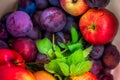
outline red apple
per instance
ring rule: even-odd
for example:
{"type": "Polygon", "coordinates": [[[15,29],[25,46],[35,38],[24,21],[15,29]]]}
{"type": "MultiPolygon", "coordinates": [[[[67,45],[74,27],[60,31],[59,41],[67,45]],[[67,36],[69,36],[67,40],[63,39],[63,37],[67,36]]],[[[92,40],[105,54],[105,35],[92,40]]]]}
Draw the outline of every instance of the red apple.
{"type": "Polygon", "coordinates": [[[2,70],[9,67],[18,66],[24,68],[25,68],[25,64],[23,59],[21,55],[14,51],[10,49],[5,48],[7,49],[3,48],[1,49],[0,50],[0,70],[2,70]]]}
{"type": "Polygon", "coordinates": [[[89,8],[89,7],[85,1],[86,0],[59,0],[62,7],[66,12],[74,16],[78,16],[81,15],[86,12],[89,8]]]}
{"type": "Polygon", "coordinates": [[[16,50],[23,58],[26,62],[29,62],[34,60],[36,56],[37,51],[36,46],[33,40],[29,38],[25,37],[23,38],[17,38],[13,44],[13,46],[12,46],[14,50],[16,50]]]}
{"type": "Polygon", "coordinates": [[[83,36],[86,41],[92,44],[97,45],[101,45],[111,42],[114,38],[117,32],[118,28],[118,21],[115,15],[111,12],[106,9],[91,9],[89,10],[83,15],[82,16],[80,19],[79,24],[80,29],[83,36]]]}
{"type": "Polygon", "coordinates": [[[10,67],[5,69],[1,71],[0,72],[0,80],[36,80],[34,76],[30,71],[20,67],[10,67]]]}

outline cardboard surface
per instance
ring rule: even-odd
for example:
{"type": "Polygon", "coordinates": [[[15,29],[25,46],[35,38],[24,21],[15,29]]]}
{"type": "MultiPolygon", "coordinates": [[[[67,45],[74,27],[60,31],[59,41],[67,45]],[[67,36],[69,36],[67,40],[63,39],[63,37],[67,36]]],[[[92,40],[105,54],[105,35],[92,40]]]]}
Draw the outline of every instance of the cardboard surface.
{"type": "Polygon", "coordinates": [[[18,5],[18,1],[20,0],[0,0],[0,18],[1,20],[2,16],[8,13],[16,10],[18,5]]]}

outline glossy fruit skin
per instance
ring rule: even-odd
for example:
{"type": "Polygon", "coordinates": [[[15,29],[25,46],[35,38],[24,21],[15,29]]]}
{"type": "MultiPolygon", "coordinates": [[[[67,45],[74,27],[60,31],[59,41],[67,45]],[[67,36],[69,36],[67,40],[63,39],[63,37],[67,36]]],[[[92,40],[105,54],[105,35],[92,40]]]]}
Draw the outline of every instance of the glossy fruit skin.
{"type": "Polygon", "coordinates": [[[118,29],[118,21],[115,15],[111,12],[106,9],[89,9],[80,19],[79,23],[79,27],[83,36],[86,41],[92,44],[97,45],[101,45],[106,44],[112,41],[116,34],[118,29]]]}
{"type": "Polygon", "coordinates": [[[22,38],[17,38],[13,44],[13,46],[12,46],[14,50],[15,50],[22,56],[25,61],[25,62],[29,62],[34,60],[35,59],[37,50],[34,42],[32,39],[25,37],[20,37],[22,38]]]}
{"type": "Polygon", "coordinates": [[[35,0],[36,5],[38,9],[44,9],[48,7],[49,5],[48,0],[35,0]]]}
{"type": "Polygon", "coordinates": [[[101,46],[93,46],[92,51],[90,53],[90,57],[93,59],[100,59],[102,57],[104,50],[104,45],[99,45],[101,46]]]}
{"type": "Polygon", "coordinates": [[[32,73],[29,71],[23,68],[19,67],[11,67],[7,68],[1,71],[0,74],[0,80],[36,80],[32,73]]]}
{"type": "Polygon", "coordinates": [[[56,7],[52,7],[45,9],[42,13],[40,18],[41,28],[49,32],[55,32],[60,31],[65,27],[66,21],[66,16],[61,9],[60,9],[56,7]]]}
{"type": "Polygon", "coordinates": [[[86,12],[89,8],[89,7],[85,1],[86,0],[60,0],[60,3],[63,9],[68,13],[74,16],[77,16],[81,15],[86,12]]]}
{"type": "Polygon", "coordinates": [[[35,75],[36,80],[56,80],[54,76],[53,78],[53,74],[52,76],[51,74],[47,72],[42,70],[43,71],[38,71],[33,73],[34,77],[35,75]]]}
{"type": "Polygon", "coordinates": [[[24,68],[25,68],[25,64],[23,59],[22,56],[15,51],[10,49],[5,48],[1,48],[3,49],[0,49],[0,70],[2,70],[6,68],[17,66],[24,68]]]}
{"type": "Polygon", "coordinates": [[[73,76],[72,75],[71,80],[98,80],[96,76],[90,72],[87,72],[79,76],[73,76]]]}
{"type": "Polygon", "coordinates": [[[26,12],[22,11],[16,11],[12,13],[8,16],[8,17],[6,21],[6,26],[8,31],[12,36],[17,37],[21,37],[26,36],[29,31],[33,28],[33,25],[30,17],[26,12]]]}
{"type": "Polygon", "coordinates": [[[114,68],[119,64],[120,60],[120,54],[116,46],[112,44],[108,44],[110,45],[107,45],[105,49],[103,54],[104,54],[102,57],[102,61],[104,66],[109,69],[113,69],[114,68]]]}

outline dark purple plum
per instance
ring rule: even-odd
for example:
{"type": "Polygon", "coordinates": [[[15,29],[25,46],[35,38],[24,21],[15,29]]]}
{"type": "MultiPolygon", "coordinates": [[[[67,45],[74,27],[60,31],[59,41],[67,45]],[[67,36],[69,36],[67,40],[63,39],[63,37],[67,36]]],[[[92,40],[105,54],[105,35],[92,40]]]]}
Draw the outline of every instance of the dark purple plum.
{"type": "Polygon", "coordinates": [[[91,70],[90,68],[90,72],[91,72],[95,75],[97,76],[102,70],[103,69],[102,65],[103,66],[100,60],[93,60],[93,64],[91,70]]]}
{"type": "Polygon", "coordinates": [[[112,44],[108,44],[110,45],[107,45],[105,49],[103,54],[104,54],[102,57],[102,61],[105,67],[111,69],[115,68],[119,63],[120,61],[120,54],[116,46],[112,44]]]}
{"type": "Polygon", "coordinates": [[[41,33],[39,29],[37,28],[39,27],[33,27],[33,29],[32,30],[28,32],[27,36],[32,39],[36,40],[41,38],[41,33]]]}
{"type": "Polygon", "coordinates": [[[66,24],[64,28],[63,29],[64,32],[70,33],[71,31],[70,32],[71,26],[72,26],[76,28],[76,30],[79,30],[78,26],[74,19],[75,18],[71,16],[67,16],[66,19],[66,24]]]}
{"type": "Polygon", "coordinates": [[[90,53],[90,57],[93,59],[100,59],[103,54],[104,50],[104,45],[95,46],[94,44],[92,51],[90,53]]]}
{"type": "Polygon", "coordinates": [[[33,26],[30,16],[26,13],[22,11],[16,11],[12,13],[8,16],[6,23],[6,26],[8,31],[12,36],[17,37],[21,37],[26,36],[26,35],[33,27],[33,26]]]}
{"type": "Polygon", "coordinates": [[[41,26],[40,22],[40,18],[42,13],[42,11],[36,11],[34,15],[33,16],[32,21],[33,19],[33,24],[36,26],[41,26]]]}
{"type": "Polygon", "coordinates": [[[7,43],[5,41],[1,40],[0,41],[0,49],[3,48],[9,48],[7,43]]]}
{"type": "Polygon", "coordinates": [[[61,9],[54,7],[50,7],[46,9],[42,12],[42,14],[40,19],[41,27],[45,30],[51,32],[56,32],[60,31],[65,27],[66,21],[66,16],[61,9]]]}
{"type": "Polygon", "coordinates": [[[113,80],[113,75],[109,73],[105,74],[101,74],[99,77],[99,80],[113,80]]]}
{"type": "Polygon", "coordinates": [[[37,6],[38,9],[44,9],[48,7],[49,5],[48,0],[35,0],[35,2],[37,6]]]}
{"type": "Polygon", "coordinates": [[[32,39],[25,37],[23,38],[17,38],[14,42],[12,46],[12,48],[18,52],[20,55],[21,53],[21,55],[26,62],[29,62],[34,60],[36,56],[37,51],[35,43],[32,39]]]}
{"type": "Polygon", "coordinates": [[[55,35],[55,40],[57,44],[59,42],[66,43],[72,38],[70,38],[70,34],[63,32],[57,32],[55,35]]]}
{"type": "Polygon", "coordinates": [[[60,7],[61,7],[59,0],[48,0],[51,5],[51,6],[60,7]]]}
{"type": "Polygon", "coordinates": [[[7,39],[9,36],[5,25],[1,23],[0,24],[0,39],[7,39]]]}
{"type": "Polygon", "coordinates": [[[37,56],[35,61],[41,63],[41,64],[45,64],[49,62],[48,57],[46,55],[39,53],[37,53],[37,56]]]}
{"type": "Polygon", "coordinates": [[[110,1],[111,0],[86,0],[87,4],[92,8],[103,8],[107,6],[110,1]]]}
{"type": "Polygon", "coordinates": [[[53,33],[46,31],[45,33],[44,31],[43,37],[46,37],[52,41],[53,37],[53,33]]]}

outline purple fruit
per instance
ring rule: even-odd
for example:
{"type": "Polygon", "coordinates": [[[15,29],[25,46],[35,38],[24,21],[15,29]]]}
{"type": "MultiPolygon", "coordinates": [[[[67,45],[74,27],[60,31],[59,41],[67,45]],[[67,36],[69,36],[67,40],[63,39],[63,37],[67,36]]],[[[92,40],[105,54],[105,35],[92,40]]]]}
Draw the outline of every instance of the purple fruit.
{"type": "Polygon", "coordinates": [[[103,56],[104,49],[104,45],[99,45],[101,46],[93,46],[93,48],[91,52],[90,53],[90,57],[93,59],[97,59],[101,58],[102,54],[103,56]]]}
{"type": "Polygon", "coordinates": [[[31,20],[28,14],[22,11],[16,11],[12,13],[8,16],[6,24],[8,32],[13,36],[16,37],[21,37],[26,36],[26,35],[33,27],[32,21],[31,20]]]}
{"type": "Polygon", "coordinates": [[[21,53],[21,55],[26,62],[29,62],[34,60],[36,56],[37,50],[35,44],[35,43],[32,39],[28,38],[24,37],[26,38],[19,38],[14,41],[13,46],[12,46],[14,50],[16,50],[20,55],[21,53]]]}
{"type": "Polygon", "coordinates": [[[48,63],[49,60],[48,59],[46,55],[39,53],[38,53],[35,61],[41,63],[41,64],[45,64],[48,63]]]}
{"type": "Polygon", "coordinates": [[[52,41],[53,39],[53,33],[47,31],[43,34],[44,36],[42,37],[46,37],[52,41]]]}
{"type": "Polygon", "coordinates": [[[90,68],[90,72],[91,72],[97,76],[102,70],[103,69],[102,64],[100,60],[97,61],[93,60],[93,64],[91,70],[90,68]]]}
{"type": "Polygon", "coordinates": [[[40,20],[40,22],[42,26],[41,27],[45,30],[51,32],[55,32],[60,31],[65,27],[66,21],[66,15],[58,8],[54,7],[50,7],[50,8],[45,9],[42,14],[40,20]]]}
{"type": "Polygon", "coordinates": [[[65,27],[63,29],[64,32],[71,33],[70,28],[71,30],[71,26],[75,27],[77,31],[78,30],[79,30],[78,26],[74,19],[75,18],[71,16],[67,16],[66,21],[67,19],[65,27]]]}
{"type": "Polygon", "coordinates": [[[0,49],[3,48],[8,48],[8,45],[5,41],[1,40],[0,41],[0,49]]]}
{"type": "Polygon", "coordinates": [[[110,1],[111,0],[86,0],[87,4],[92,8],[103,8],[107,6],[110,1]]]}
{"type": "Polygon", "coordinates": [[[102,60],[105,67],[111,69],[115,68],[119,63],[120,61],[120,54],[116,46],[112,44],[108,44],[110,45],[107,45],[103,54],[105,55],[102,56],[102,60]]]}
{"type": "Polygon", "coordinates": [[[109,73],[105,74],[101,74],[99,78],[99,80],[113,80],[113,75],[109,73]]]}
{"type": "Polygon", "coordinates": [[[59,7],[60,9],[61,6],[59,0],[48,0],[49,2],[52,6],[59,7]]]}
{"type": "Polygon", "coordinates": [[[8,38],[8,31],[7,33],[6,26],[4,24],[0,23],[0,39],[4,39],[8,38]]]}
{"type": "Polygon", "coordinates": [[[66,43],[71,39],[69,34],[64,32],[57,32],[55,35],[55,40],[57,44],[59,42],[66,43]]]}
{"type": "Polygon", "coordinates": [[[30,31],[29,32],[27,35],[29,38],[36,40],[36,39],[40,39],[41,38],[41,34],[40,30],[36,27],[32,27],[34,28],[30,31]]]}
{"type": "Polygon", "coordinates": [[[44,9],[48,7],[49,6],[48,1],[49,0],[35,0],[35,4],[36,3],[38,9],[44,9]]]}
{"type": "Polygon", "coordinates": [[[40,22],[40,18],[42,13],[42,11],[36,11],[33,17],[33,24],[36,26],[41,26],[40,22]]]}

